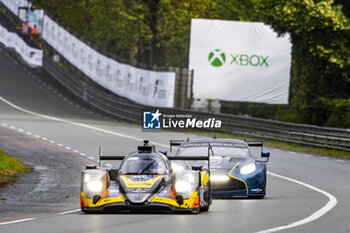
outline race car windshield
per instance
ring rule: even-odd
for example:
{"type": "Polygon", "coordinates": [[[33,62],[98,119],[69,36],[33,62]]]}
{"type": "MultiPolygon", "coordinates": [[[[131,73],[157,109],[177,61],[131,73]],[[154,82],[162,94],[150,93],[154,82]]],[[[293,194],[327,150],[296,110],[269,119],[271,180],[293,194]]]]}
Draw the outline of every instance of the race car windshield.
{"type": "Polygon", "coordinates": [[[160,158],[156,157],[136,156],[138,157],[135,156],[128,158],[122,163],[120,170],[122,174],[153,174],[151,175],[158,174],[165,174],[166,172],[166,167],[165,162],[160,158]]]}
{"type": "MultiPolygon", "coordinates": [[[[252,157],[250,153],[248,148],[246,148],[244,144],[226,143],[219,143],[215,142],[217,143],[210,143],[212,150],[210,150],[210,155],[218,156],[222,156],[238,158],[250,158],[252,157]]],[[[198,156],[207,155],[208,153],[208,143],[188,143],[188,145],[186,145],[186,144],[179,148],[176,155],[179,156],[198,156]]]]}

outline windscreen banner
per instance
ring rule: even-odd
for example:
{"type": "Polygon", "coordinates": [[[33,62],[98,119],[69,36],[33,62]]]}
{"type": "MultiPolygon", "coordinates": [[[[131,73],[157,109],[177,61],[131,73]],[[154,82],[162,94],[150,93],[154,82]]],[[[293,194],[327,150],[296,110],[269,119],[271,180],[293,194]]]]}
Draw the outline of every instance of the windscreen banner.
{"type": "Polygon", "coordinates": [[[194,82],[193,86],[194,98],[224,100],[229,101],[250,102],[276,104],[288,104],[291,58],[291,42],[288,34],[282,37],[278,37],[271,27],[259,22],[244,22],[220,20],[198,19],[192,19],[189,61],[189,69],[194,69],[194,82]]]}
{"type": "Polygon", "coordinates": [[[44,16],[43,39],[73,65],[94,81],[100,85],[116,94],[145,105],[163,107],[174,107],[175,76],[175,72],[164,72],[147,70],[131,66],[131,65],[120,63],[101,54],[71,34],[46,15],[44,16]]]}

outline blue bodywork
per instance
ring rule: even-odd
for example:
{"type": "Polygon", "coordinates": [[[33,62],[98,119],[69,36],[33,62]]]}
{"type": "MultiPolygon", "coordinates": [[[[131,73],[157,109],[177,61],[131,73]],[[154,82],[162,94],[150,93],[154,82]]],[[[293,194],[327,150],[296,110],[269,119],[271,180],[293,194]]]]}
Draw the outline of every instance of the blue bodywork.
{"type": "Polygon", "coordinates": [[[238,196],[261,195],[265,195],[266,181],[266,165],[260,162],[255,162],[256,167],[255,171],[249,174],[244,175],[240,173],[240,171],[239,166],[231,171],[228,172],[230,179],[232,179],[236,178],[241,180],[245,182],[246,186],[246,188],[242,189],[235,189],[223,191],[212,190],[212,195],[215,196],[238,196]]]}
{"type": "MultiPolygon", "coordinates": [[[[220,147],[220,142],[227,147],[231,142],[233,148],[236,144],[238,148],[242,148],[249,152],[246,158],[239,158],[231,157],[228,155],[222,156],[214,154],[211,158],[211,163],[210,167],[212,179],[216,176],[224,177],[224,181],[216,181],[211,179],[211,192],[213,197],[224,197],[246,196],[254,198],[263,198],[266,193],[266,163],[268,160],[269,152],[262,152],[261,156],[268,159],[264,161],[261,161],[253,157],[248,143],[244,141],[231,139],[218,139],[203,139],[187,140],[181,144],[175,156],[178,155],[181,148],[185,149],[189,144],[195,145],[197,143],[203,147],[203,143],[208,143],[209,147],[220,147]],[[254,166],[251,164],[255,164],[255,169],[251,172],[244,174],[241,173],[241,168],[247,165],[254,166]]],[[[250,144],[253,146],[258,146],[262,147],[262,142],[255,142],[250,144]]],[[[198,162],[194,162],[190,164],[198,166],[198,162]]]]}

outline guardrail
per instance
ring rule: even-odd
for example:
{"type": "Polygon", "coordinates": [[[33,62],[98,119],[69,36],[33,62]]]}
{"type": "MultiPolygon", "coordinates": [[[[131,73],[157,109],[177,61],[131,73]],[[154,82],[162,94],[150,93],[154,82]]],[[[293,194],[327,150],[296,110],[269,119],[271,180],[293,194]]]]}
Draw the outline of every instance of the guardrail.
{"type": "MultiPolygon", "coordinates": [[[[202,112],[198,112],[190,110],[174,108],[159,108],[161,112],[165,112],[169,114],[188,114],[198,119],[214,118],[223,122],[222,127],[220,131],[248,137],[252,137],[262,139],[267,139],[310,146],[350,151],[350,130],[315,126],[302,124],[289,123],[250,117],[239,116],[226,114],[218,114],[202,112]]],[[[92,82],[81,72],[61,57],[62,66],[55,62],[47,53],[44,57],[43,67],[60,83],[80,98],[97,108],[109,114],[121,119],[141,123],[142,113],[147,106],[135,103],[127,99],[118,96],[92,82]]],[[[48,49],[53,54],[57,53],[48,45],[44,43],[44,47],[48,49]]],[[[148,107],[153,109],[155,107],[148,107]]]]}

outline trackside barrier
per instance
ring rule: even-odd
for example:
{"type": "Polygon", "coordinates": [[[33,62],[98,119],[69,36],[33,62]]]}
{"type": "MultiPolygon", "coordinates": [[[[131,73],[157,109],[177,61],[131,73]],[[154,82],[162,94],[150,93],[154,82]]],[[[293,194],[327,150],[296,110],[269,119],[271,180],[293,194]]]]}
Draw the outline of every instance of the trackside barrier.
{"type": "Polygon", "coordinates": [[[18,54],[22,57],[22,59],[32,66],[38,67],[42,66],[43,52],[42,50],[30,47],[24,42],[22,38],[17,35],[17,33],[8,31],[7,29],[0,24],[0,42],[6,47],[10,48],[14,48],[18,54]]]}
{"type": "MultiPolygon", "coordinates": [[[[21,58],[31,66],[36,67],[42,67],[43,52],[37,45],[33,43],[27,35],[22,34],[17,30],[15,26],[4,14],[0,12],[0,41],[5,47],[14,49],[21,57],[21,58]]],[[[7,13],[11,15],[11,18],[15,17],[11,11],[7,10],[7,13]]],[[[1,8],[4,7],[0,1],[0,9],[6,9],[8,8],[1,8]]],[[[16,1],[19,3],[21,1],[16,1]]]]}

